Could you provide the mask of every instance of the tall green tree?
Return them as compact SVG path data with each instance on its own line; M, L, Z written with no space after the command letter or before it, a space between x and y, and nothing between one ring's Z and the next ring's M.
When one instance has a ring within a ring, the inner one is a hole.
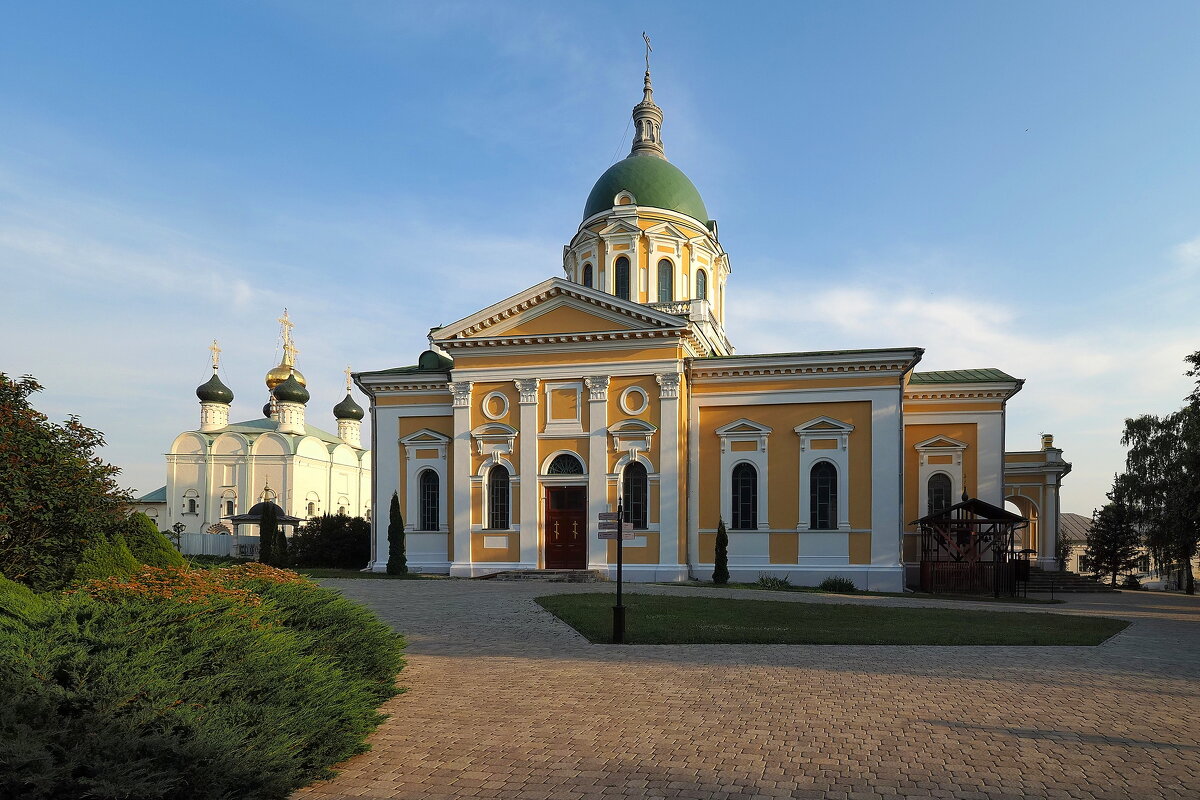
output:
M406 540L404 528L404 522L401 514L398 493L394 492L389 508L388 536L389 552L386 570L387 574L407 574L408 570L406 554Z
M1120 574L1130 571L1139 560L1141 538L1137 528L1134 524L1131 510L1124 502L1113 501L1094 512L1092 524L1087 537L1087 559L1099 575L1109 575L1114 588Z
M30 375L15 380L0 372L0 573L39 590L58 588L69 582L79 557L90 544L117 534L125 523L132 497L115 483L120 470L95 455L104 442L103 435L72 416L63 424L52 423L31 405L30 396L44 388Z
M1117 478L1113 490L1131 506L1135 519L1144 530L1146 546L1158 569L1168 571L1181 570L1187 594L1195 594L1195 578L1192 565L1200 546L1200 380L1179 411L1164 416L1146 415L1126 420L1122 444L1128 447L1125 472ZM1191 368L1185 372L1188 376L1200 378L1200 350L1184 358Z
M712 579L714 584L721 585L727 584L729 580L728 561L728 545L729 541L724 519L719 519L715 543L714 571Z

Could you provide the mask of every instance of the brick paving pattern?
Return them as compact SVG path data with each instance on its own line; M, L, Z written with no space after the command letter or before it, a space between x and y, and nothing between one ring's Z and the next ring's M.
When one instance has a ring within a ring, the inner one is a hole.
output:
M1038 607L752 592L744 596L803 602L853 602L1105 615L1130 619L1134 624L1099 647L937 647L740 645L644 646L593 645L539 608L531 598L547 593L610 590L609 585L529 584L486 581L392 581L363 579L326 582L375 610L409 638L409 664L401 679L409 690L384 706L391 717L372 737L373 750L344 763L338 778L303 789L295 798L519 798L523 800L599 800L616 797L738 798L766 797L866 800L914 797L970 800L1200 798L1200 600L1174 595L1127 592L1112 595L1071 597L1065 605ZM712 594L712 590L638 586L633 591Z

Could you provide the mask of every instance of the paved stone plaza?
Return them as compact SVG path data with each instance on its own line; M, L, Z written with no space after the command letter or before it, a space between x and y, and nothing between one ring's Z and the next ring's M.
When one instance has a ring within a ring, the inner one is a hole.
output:
M1122 617L1135 623L1100 647L929 647L752 645L636 646L593 645L540 609L531 598L553 592L611 591L613 586L506 583L491 581L395 581L363 579L326 582L372 607L409 638L409 664L401 678L408 691L384 706L391 717L373 737L374 750L345 763L338 778L300 791L299 798L550 798L669 797L702 798L792 797L849 800L901 797L979 798L1200 798L1200 600L1181 596L1130 592L1070 597L1065 605L1039 606L1032 610ZM753 592L744 596L804 602L855 602L947 606L945 602ZM713 593L702 589L638 586L634 591ZM1029 611L1030 607L956 603L960 607Z

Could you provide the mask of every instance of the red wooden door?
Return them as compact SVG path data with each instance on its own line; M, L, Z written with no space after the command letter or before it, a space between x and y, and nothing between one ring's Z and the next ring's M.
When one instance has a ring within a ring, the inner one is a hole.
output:
M587 565L587 542L586 487L546 487L545 538L545 565L547 569L585 569Z

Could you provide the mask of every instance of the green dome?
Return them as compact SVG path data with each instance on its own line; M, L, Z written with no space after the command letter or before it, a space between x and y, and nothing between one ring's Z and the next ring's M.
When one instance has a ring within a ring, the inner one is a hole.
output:
M638 205L668 209L684 214L706 225L709 219L705 206L696 188L683 172L665 159L652 155L631 155L613 165L602 174L589 194L584 211L584 219L612 208L617 194L624 190L632 194Z
M230 404L234 398L232 391L220 381L219 378L215 372L208 381L196 389L196 393L201 402L213 402L217 403Z
M364 418L365 414L364 410L358 405L349 392L348 392L345 398L333 407L334 417L339 420L343 420L347 419L360 421Z
M310 398L310 394L304 386L299 383L294 375L289 375L285 381L277 385L272 392L273 397L280 402L288 402L306 404Z

